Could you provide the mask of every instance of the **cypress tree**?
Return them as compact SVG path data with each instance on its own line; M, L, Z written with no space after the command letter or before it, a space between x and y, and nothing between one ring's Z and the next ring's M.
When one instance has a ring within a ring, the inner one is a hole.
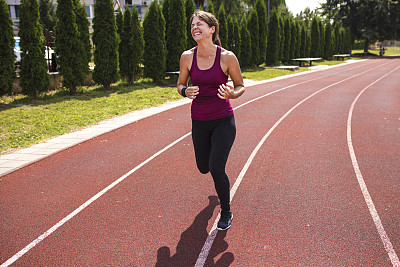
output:
M280 45L279 50L279 55L278 60L283 61L283 56L285 41L285 35L284 22L283 18L279 16L279 14L278 13L279 19L280 28L279 37L279 41ZM268 54L268 51L267 52Z
M187 28L186 32L187 36L187 44L186 49L188 50L197 45L196 41L193 38L191 34L191 20L190 22L191 17L195 11L195 4L193 0L186 0L185 3L186 20Z
M91 56L92 58L91 49L90 36L89 29L90 23L88 19L87 18L87 14L85 8L82 3L78 0L74 0L75 12L76 18L76 22L78 29L79 35L79 39L84 49L86 61L84 62L84 66L89 66L89 62L91 62ZM90 68L86 67L85 68L85 74L88 74Z
M296 54L297 40L297 36L296 21L293 21L292 19L291 26L291 34L290 51L290 59L292 59L296 58Z
M233 47L231 51L235 54L237 58L240 58L241 50L241 38L240 33L239 24L236 18L234 18L233 23L234 24L233 31L233 41L234 39Z
M340 53L340 30L339 25L337 22L334 27L334 34L333 32L334 38L334 52L332 53L336 54Z
M278 65L279 47L280 46L279 39L279 34L280 30L279 21L276 9L274 8L272 11L268 25L267 52L268 50L268 52L266 56L266 63L269 67L270 66Z
M234 46L234 25L232 16L229 14L227 18L228 34L226 50L227 49L231 51Z
M121 78L127 79L129 85L132 83L132 73L133 69L132 68L131 55L133 54L131 42L130 43L132 32L132 26L130 9L128 8L125 12L123 16L123 22L122 29L120 34L119 55L119 66Z
M20 20L19 31L21 51L21 58L20 85L24 94L37 98L40 92L48 91L49 85L49 80L48 69L45 57L45 41L42 26L39 22L39 15L38 0L22 0L20 7Z
M165 41L168 42L169 36L170 31L169 30L170 21L169 16L171 1L173 0L164 0L162 4L162 11L161 9L165 22ZM166 49L168 50L168 45L166 45Z
M300 57L300 50L302 41L301 36L301 26L299 22L297 20L296 23L296 32L297 36L296 51L295 57L298 58Z
M215 15L215 11L213 2L211 1L213 0L208 0L207 3L207 7L206 5L207 12L212 13L214 15Z
M133 78L134 78L140 74L141 74L141 65L143 62L144 41L143 36L143 30L139 16L138 10L134 9L132 13L132 35L131 39L132 45L132 54L133 62L132 60Z
M118 49L119 59L119 63L120 73L121 71L121 65L123 65L123 62L120 62L124 60L124 59L125 58L121 57L124 44L122 40L121 39L123 34L124 16L124 15L120 9L116 17L117 34L120 41Z
M257 63L258 65L263 63L266 61L267 45L267 35L268 23L267 12L264 0L257 0L255 4L255 8L257 12L258 23L259 27L259 44L258 42L259 47L260 57L258 62Z
M340 53L344 53L345 51L345 30L342 26L340 29L340 49L339 51Z
M311 41L310 56L313 57L318 57L319 48L320 42L320 36L318 24L317 19L314 17L312 21L311 30Z
M251 52L252 47L251 42L252 44L251 36L249 31L247 27L247 23L246 18L247 17L243 16L241 21L240 30L241 43L240 44L240 53L239 60L242 67L247 67L251 66L252 50Z
M303 26L300 26L301 30L301 37L300 52L300 56L301 58L306 57L307 40L307 31L305 25L301 25Z
M118 52L119 38L117 33L115 17L113 13L113 0L97 0L94 9L95 16L93 19L93 35L92 39L95 48L94 53L94 59L95 67L93 73L93 78L95 82L104 86L108 91L113 83L117 82L119 78L118 67Z
M348 26L345 30L346 34L345 33L346 39L346 49L345 53L351 53L352 47L352 41L351 30Z
M331 58L332 54L331 55L332 45L332 29L330 21L328 19L327 25L326 23L325 36L324 54L324 58L327 59Z
M186 49L186 41L187 37L186 32L187 28L185 8L183 0L171 0L170 4L169 13L169 17L175 19L170 19L170 24L168 29L166 42L167 44L167 58L166 65L167 71L175 71L179 70L180 66L180 59L181 55Z
M318 57L323 57L324 55L325 39L325 28L321 20L320 20L318 24L320 33L320 41Z
M42 25L44 30L53 31L55 27L57 19L56 17L54 5L52 1L50 0L39 0L39 10L40 16L39 21Z
M291 19L288 17L286 17L284 25L284 31L285 35L284 40L283 59L284 62L289 62L290 58L290 53L291 35Z
M218 14L219 30L219 35L222 47L226 47L227 46L228 36L228 32L227 17L226 19L224 4L222 3L219 8Z
M9 10L5 0L0 0L0 30L3 34L0 34L0 89L0 96L7 94L12 94L13 82L15 78L15 69L14 67L15 57L13 48L15 43L13 31L13 23L10 17Z
M154 0L150 5L143 22L145 47L144 48L144 76L151 78L156 82L160 82L161 80L165 78L166 51L165 36L165 21L161 11L158 4Z
M259 59L260 61L259 41L259 27L257 11L254 9L250 12L249 17L247 23L247 27L250 33L251 37L251 48L252 54L251 59L252 65L258 65Z
M87 56L82 43L80 39L79 40L80 35L76 21L76 16L74 11L75 7L73 0L58 0L57 16L58 20L56 26L55 50L58 56L58 60L59 71L63 77L63 85L69 88L71 96L76 93L76 87L83 84L88 72Z

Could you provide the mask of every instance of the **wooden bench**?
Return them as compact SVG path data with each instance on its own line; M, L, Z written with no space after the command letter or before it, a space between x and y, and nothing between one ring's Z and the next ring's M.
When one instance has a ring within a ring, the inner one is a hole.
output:
M166 72L166 74L173 75L175 75L179 76L180 71L179 73L179 71L175 71L173 72Z
M338 55L333 55L333 58L337 60L343 60L347 57L349 57L352 55L348 54L336 54Z
M312 61L318 61L322 59L323 58L297 58L295 59L290 59L293 61L298 61L299 63L299 67L301 67L303 62L309 62L310 66L312 65Z

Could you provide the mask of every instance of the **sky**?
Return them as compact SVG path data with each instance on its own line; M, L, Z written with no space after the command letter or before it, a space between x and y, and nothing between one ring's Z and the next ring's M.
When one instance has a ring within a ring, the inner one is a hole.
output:
M285 0L286 4L286 5L291 12L295 15L299 13L308 7L312 10L317 9L315 8L320 7L320 4L318 3L326 3L326 0Z

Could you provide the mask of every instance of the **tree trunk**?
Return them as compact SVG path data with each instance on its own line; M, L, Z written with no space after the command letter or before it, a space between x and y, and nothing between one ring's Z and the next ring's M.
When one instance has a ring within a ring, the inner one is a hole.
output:
M75 95L76 93L76 86L75 85L71 85L70 88L70 95Z
M367 38L365 39L364 48L364 52L367 53L368 53L368 50L370 42L369 38Z

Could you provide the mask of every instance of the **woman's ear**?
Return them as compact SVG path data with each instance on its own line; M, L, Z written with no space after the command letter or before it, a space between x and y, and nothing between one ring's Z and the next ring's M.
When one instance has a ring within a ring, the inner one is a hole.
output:
M215 31L215 26L212 26L211 29L212 33L216 32Z

